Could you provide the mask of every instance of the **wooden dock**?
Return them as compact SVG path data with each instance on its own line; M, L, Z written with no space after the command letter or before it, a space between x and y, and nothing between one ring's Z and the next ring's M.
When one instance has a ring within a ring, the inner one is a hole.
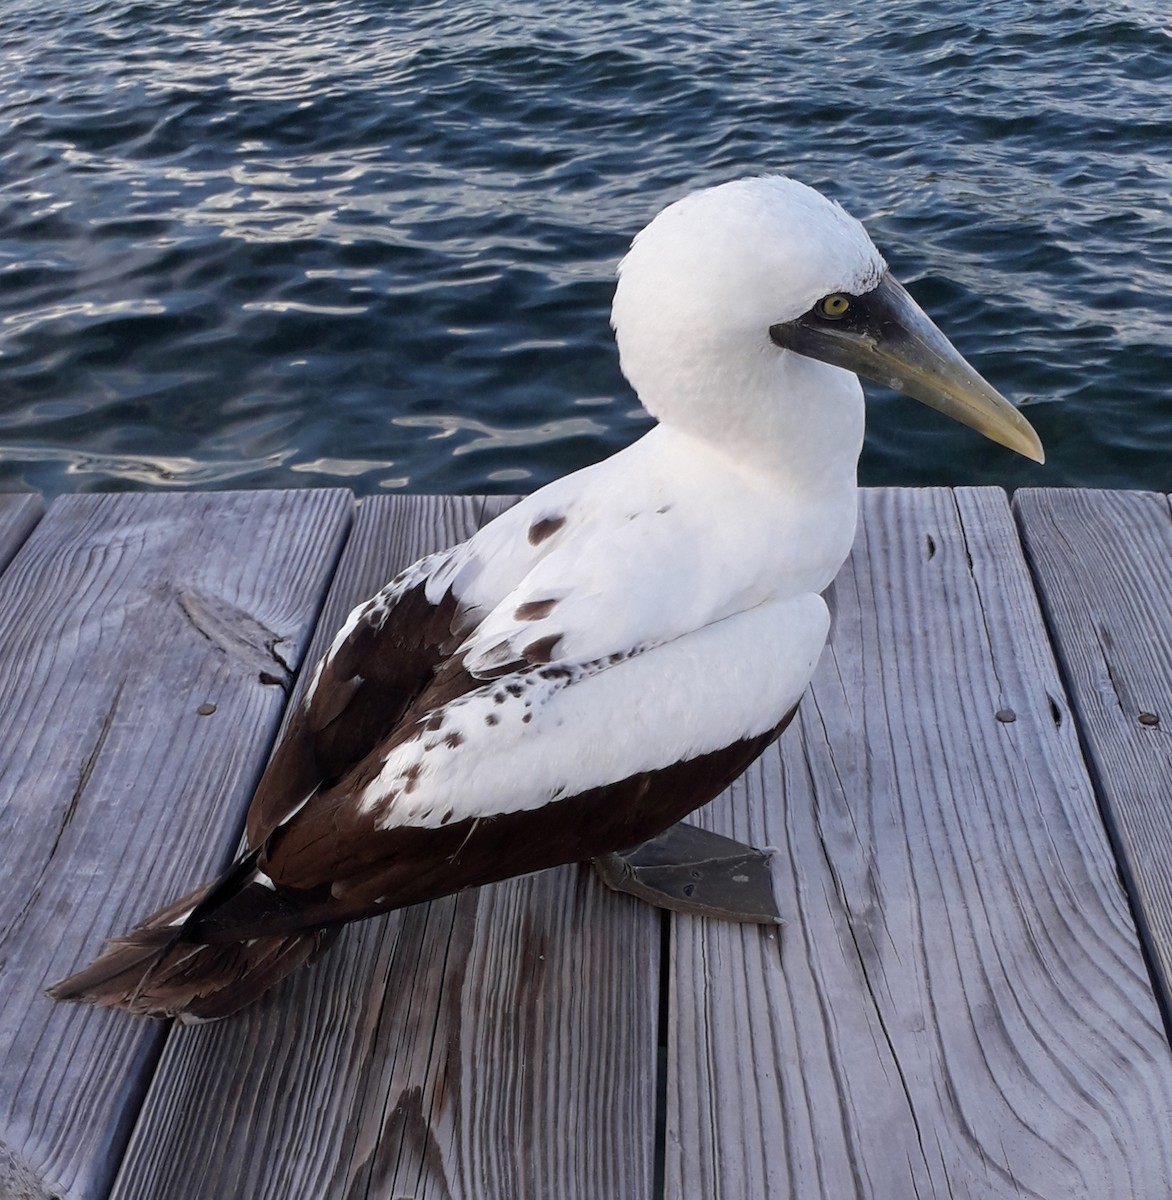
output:
M774 880L787 924L779 931L666 916L604 890L586 869L567 866L349 927L333 951L235 1019L187 1028L47 1001L43 987L89 960L104 939L219 869L235 851L245 808L299 678L351 605L420 553L466 536L504 504L475 498L381 497L356 505L347 491L90 495L0 501L0 1196L102 1200L886 1200L1028 1197L1038 1200L1167 1200L1172 1193L1172 1056L1166 1030L1172 972L1172 510L1167 497L1141 493L1026 490L1010 504L996 488L867 491L855 554L836 582L834 635L795 725L703 818L727 833L779 849Z

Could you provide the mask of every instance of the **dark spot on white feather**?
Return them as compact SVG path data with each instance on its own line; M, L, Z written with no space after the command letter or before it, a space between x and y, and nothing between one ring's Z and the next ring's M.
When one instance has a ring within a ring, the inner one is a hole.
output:
M499 704L503 704L506 698L504 692L498 691L493 694L494 703Z
M456 731L452 731L447 734L443 740L445 745L453 750L462 744L464 739L460 733Z
M198 716L210 716L216 712L216 705L210 702L206 702L199 705L196 710Z
M550 598L525 602L518 606L514 614L514 619L521 621L530 621L542 619L548 616L557 603L557 599Z
M499 718L493 713L486 714L485 721L486 725L493 726L497 725L499 722Z
M656 509L656 512L661 515L667 513L672 508L671 504L666 504Z
M431 732L438 731L442 726L444 722L444 716L440 713L433 713L421 727L426 731Z
M563 515L540 518L531 526L528 532L528 539L532 545L537 545L557 532L565 523L567 518Z
M511 683L505 686L508 694L516 698L521 696L523 691L522 685L515 683Z
M454 810L450 808L442 815L440 821L441 825L448 823L452 817Z
M522 717L522 723L530 723L532 716L532 712L526 712Z
M562 634L553 634L537 639L529 644L523 649L522 654L526 661L532 664L547 663L552 660L556 646L562 639Z
M542 679L548 680L571 679L573 672L567 667L559 666L544 669L539 673Z
M408 770L405 775L405 783L404 790L408 795L415 790L422 769L419 764L413 764Z

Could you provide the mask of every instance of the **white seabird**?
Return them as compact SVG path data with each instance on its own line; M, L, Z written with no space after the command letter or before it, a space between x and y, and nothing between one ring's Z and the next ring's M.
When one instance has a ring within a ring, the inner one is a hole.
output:
M764 177L699 191L666 208L637 237L620 267L612 315L624 373L659 424L627 450L533 493L461 545L420 560L352 613L322 661L253 798L246 827L250 851L219 879L150 918L51 994L145 1013L207 1020L235 1011L321 948L340 924L516 874L638 847L714 797L785 727L809 682L827 636L830 618L821 596L850 551L856 522L856 467L865 428L859 372L933 405L1006 446L1041 462L1041 445L1027 421L969 367L894 279L859 222L811 189L784 177Z

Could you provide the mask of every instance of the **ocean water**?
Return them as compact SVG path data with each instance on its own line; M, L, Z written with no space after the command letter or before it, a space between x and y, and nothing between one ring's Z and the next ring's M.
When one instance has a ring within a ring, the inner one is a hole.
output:
M863 219L894 269L976 367L1027 410L1049 451L1047 466L1033 466L915 403L873 388L863 482L1172 487L1172 16L1166 0L817 3L596 0L592 3L200 0L0 1L0 490L347 485L358 491L524 491L615 451L649 425L620 374L607 319L615 264L632 235L664 204L696 187L764 171L787 171L822 189Z

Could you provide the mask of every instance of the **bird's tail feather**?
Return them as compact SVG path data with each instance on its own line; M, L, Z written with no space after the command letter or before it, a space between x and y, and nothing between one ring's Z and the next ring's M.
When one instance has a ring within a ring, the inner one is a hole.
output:
M49 988L49 995L56 1000L81 1001L143 1015L178 1018L190 1023L220 1019L245 1006L293 970L330 946L337 931L328 929L210 944L190 935L195 916L220 884L209 885L157 912L125 936L111 939L99 957L90 966Z

